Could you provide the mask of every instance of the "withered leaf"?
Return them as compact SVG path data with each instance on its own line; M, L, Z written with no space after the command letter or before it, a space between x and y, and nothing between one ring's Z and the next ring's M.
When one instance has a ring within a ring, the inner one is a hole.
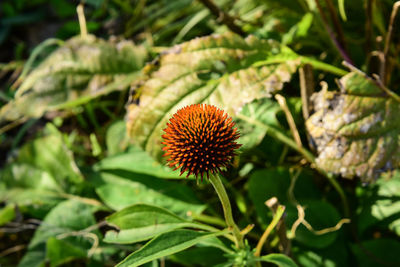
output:
M322 90L312 96L315 112L306 122L306 126L311 137L317 147L318 155L316 162L321 168L329 172L339 174L347 178L359 177L365 182L372 182L383 173L398 167L400 159L399 135L400 127L400 105L394 99L390 98L379 88L375 82L360 72L351 72L340 79L339 83L340 91L332 91Z

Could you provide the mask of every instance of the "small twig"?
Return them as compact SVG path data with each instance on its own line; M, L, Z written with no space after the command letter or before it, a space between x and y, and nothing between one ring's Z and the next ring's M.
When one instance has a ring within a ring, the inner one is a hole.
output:
M21 117L11 122L0 128L0 134L4 133L14 128L15 127L20 126L18 125L22 124L28 120L28 118L26 117Z
M304 120L306 120L309 118L312 107L310 100L311 95L314 93L314 79L312 71L312 66L308 64L303 65L305 66L300 67L299 71L300 83L301 94L302 106L302 111Z
M371 53L371 60L374 60L372 59L377 58L378 61L379 59L379 64L377 64L378 68L377 67L377 71L379 71L379 75L382 80L384 78L385 60L384 53L381 51L374 51L372 52ZM371 69L369 69L369 73L373 73L373 70Z
M275 98L278 102L284 112L291 131L294 139L296 143L299 147L302 147L302 144L301 139L294 120L292 115L287 105L286 99L282 96L276 93Z
M345 218L341 219L335 226L326 228L319 230L315 230L305 219L305 210L299 203L296 207L298 211L298 218L293 224L290 233L290 238L294 238L295 236L296 231L299 225L302 224L311 232L317 235L322 235L339 230L342 226L343 224L352 222L349 220L351 219Z
M395 93L385 86L382 81L379 75L375 74L372 74L372 75L374 79L372 79L367 75L363 72L355 67L351 65L346 62L342 62L342 64L350 69L351 71L359 73L359 74L364 76L367 79L373 82L384 92L390 97L396 101L400 103L400 96Z
M259 257L261 253L262 248L266 241L269 235L276 226L280 220L285 210L285 206L279 205L277 208L276 212L271 222L267 227L265 231L259 241L256 247L256 252L255 250L254 256ZM274 198L271 199L266 202L270 201L274 201ZM269 204L268 202L267 206ZM275 199L277 202L276 198Z
M291 253L291 243L290 239L288 239L287 235L286 226L284 221L284 217L282 217L276 226L276 231L279 237L280 248L279 246L280 251L286 255L290 255ZM265 203L275 216L280 206L280 204L275 196L267 201Z
M372 74L372 75L374 78L376 83L382 91L383 91L390 97L396 101L400 103L400 96L395 93L386 87L385 87L380 78L377 74Z
M252 224L249 224L249 225L245 227L245 228L240 231L242 232L240 232L242 236L244 236L248 234L254 227L256 225Z
M84 13L84 7L82 3L80 3L77 7L77 11L79 23L81 35L82 38L86 38L88 34L87 30L86 21Z
M388 67L389 60L388 59L390 43L392 38L394 26L395 19L397 15L399 7L400 7L400 1L398 1L394 3L390 19L388 30L385 41L383 53L384 53L385 62L384 71L383 70L384 75L382 79L383 79L383 84L385 84L389 81L388 80L386 76Z
M330 27L327 19L324 13L320 3L319 0L315 0L315 2L316 4L322 20L322 22L325 28L329 35L331 40L335 47L338 51L344 60L352 64L353 64L351 59L350 58L342 45L337 39L334 33Z
M0 258L4 257L8 255L22 250L26 248L26 245L22 244L21 245L17 245L13 247L7 249L1 252L0 253Z
M93 242L92 246L88 252L88 257L90 258L95 252L99 244L99 239L97 235L93 233L92 232L92 231L100 228L106 225L107 225L106 221L102 221L94 225L88 227L79 231L75 231L66 233L60 234L55 237L58 239L63 239L67 237L74 236L82 236L93 240Z
M226 25L230 30L242 36L245 36L246 34L239 26L235 24L235 21L233 17L223 11L211 0L199 0L202 4L208 8L213 15L217 17L217 19L221 21L221 23Z
M73 199L86 204L93 205L91 206L105 207L105 205L99 201L98 200L89 198L83 197L76 195L64 193L60 193L59 196L68 199Z

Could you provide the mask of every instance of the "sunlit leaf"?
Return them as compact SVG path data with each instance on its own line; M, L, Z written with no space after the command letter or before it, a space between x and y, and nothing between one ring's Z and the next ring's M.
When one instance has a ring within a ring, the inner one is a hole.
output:
M178 230L170 232L161 235L153 239L140 249L131 254L116 266L123 267L130 267L139 266L147 262L179 252L193 246L202 241L208 238L224 234L227 232L222 231L214 233L206 233L198 232L191 230Z
M244 105L242 111L241 109L241 114L253 120L257 120L264 123L269 126L275 128L280 129L280 125L278 121L276 116L280 109L279 105L274 101L270 99L263 99ZM262 141L266 134L267 130L263 128L256 125L250 125L241 120L237 120L237 126L239 129L241 135L238 141L238 143L242 144L241 150L246 150L253 147L257 145Z
M8 205L3 208L0 209L0 226L1 226L11 221L15 218L15 209L14 205Z
M174 171L170 168L156 161L144 151L140 148L135 146L131 146L129 151L125 153L112 156L105 158L96 164L95 167L96 170L124 170L133 172L137 173L141 173L161 178L176 179L181 179L185 177L180 176L178 171Z
M189 227L194 228L198 228L196 223L190 222L162 208L143 204L137 204L118 211L107 218L107 222L113 226L117 227L120 231L108 231L103 241L113 243L132 243L149 239L160 234L171 231L176 229Z
M128 105L127 126L128 133L134 142L142 147L153 156L160 159L161 153L161 137L162 131L171 115L179 109L186 105L196 103L206 103L215 105L232 115L239 111L243 105L256 99L267 97L282 88L284 83L289 81L299 62L294 60L283 63L266 65L255 67L251 65L256 62L267 59L271 56L277 56L280 52L280 46L277 42L258 39L252 35L245 39L230 33L222 35L213 35L193 40L174 47L161 54L158 60L145 68L148 73L148 78L137 86L133 93L134 95L139 94L139 103L132 102Z
M326 171L336 173L348 178L359 177L366 182L374 181L380 174L399 166L400 158L399 135L399 119L400 105L394 100L386 96L383 92L372 80L357 72L353 72L343 77L339 82L341 91L331 91L323 90L313 95L315 112L306 122L307 129L317 147L318 153L317 164Z
M102 172L98 175L93 176L91 182L95 185L97 193L104 202L110 207L116 210L120 210L134 204L142 203L146 204L159 206L167 209L179 215L187 216L187 212L200 213L205 209L205 205L201 204L194 194L193 190L184 184L165 180L143 174L119 170L109 172Z
M36 231L29 245L29 249L47 242L48 238L52 237L65 238L70 241L73 240L76 246L89 249L90 248L92 239L85 236L86 232L82 232L81 235L75 235L71 233L88 228L96 223L93 213L95 211L95 207L83 203L75 200L67 200L60 203L47 214L42 223ZM97 228L94 232L99 235Z
M86 258L87 254L86 251L82 250L81 248L77 247L72 244L61 239L61 240L54 237L50 237L47 241L46 246L47 247L46 254L47 260L48 258L52 266L59 266L65 264L70 261L81 258Z
M359 230L361 234L370 227L374 225L378 225L384 229L389 229L396 233L400 237L400 218L399 220L400 212L400 175L397 171L390 180L388 180L383 178L378 180L372 187L366 187L362 189L367 196L361 203L361 208L358 219Z
M34 235L29 244L27 253L19 265L20 267L27 266L40 266L41 262L44 262L46 258L46 250L53 267L71 260L69 257L78 258L86 257L88 251L92 246L93 242L99 241L100 232L95 228L92 230L85 230L96 223L93 212L97 209L90 205L74 200L67 200L60 203L49 212L36 230Z
M0 120L15 120L22 116L29 117L40 117L47 111L82 104L93 98L110 92L114 90L127 88L137 75L136 73L142 66L145 52L126 40L118 43L108 42L90 35L85 38L75 37L67 41L50 55L24 79L17 91L14 99L0 110Z

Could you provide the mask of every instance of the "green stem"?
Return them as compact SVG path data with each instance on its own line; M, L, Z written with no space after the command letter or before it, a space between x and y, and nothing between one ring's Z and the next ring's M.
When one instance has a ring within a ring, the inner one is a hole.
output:
M192 214L191 216L194 220L202 222L209 224L210 224L222 227L226 227L226 225L225 221L219 218L203 214Z
M265 129L267 134L272 137L280 141L295 150L301 154L306 158L308 162L312 164L318 172L324 176L328 180L338 193L341 199L343 205L344 215L349 218L350 216L349 208L347 198L342 188L333 175L328 173L324 170L318 167L318 165L316 164L314 155L310 152L302 147L298 146L295 141L288 137L284 134L274 128L267 125L259 121L241 114L236 114L237 118L241 119L249 123L260 127Z
M334 66L315 59L303 56L295 55L291 55L285 56L279 55L266 60L257 62L252 65L256 67L267 65L284 63L288 61L291 61L300 60L301 64L309 64L313 66L315 70L316 69L328 72L338 76L343 76L349 73L348 72L348 71L342 69Z
M271 232L276 226L280 220L285 210L285 206L279 205L275 214L271 222L267 227L265 231L259 241L256 247L256 250L254 254L255 256L259 257L261 253L262 248L266 241L268 237Z
M316 69L322 70L339 76L343 76L349 73L348 72L348 71L342 69L334 66L317 60L312 58L301 56L300 55L300 59L303 65L304 64L309 64L313 66Z
M211 183L216 191L221 202L223 209L226 223L228 227L232 232L235 238L235 243L236 247L240 248L244 248L243 236L241 235L240 230L236 224L233 218L231 206L228 195L227 194L224 185L223 185L221 180L218 175L219 174L211 174L209 179Z

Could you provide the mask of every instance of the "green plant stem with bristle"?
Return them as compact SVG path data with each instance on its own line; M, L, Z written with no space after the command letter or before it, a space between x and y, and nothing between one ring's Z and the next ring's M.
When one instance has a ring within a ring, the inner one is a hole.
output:
M227 225L231 230L235 239L235 243L236 247L240 248L244 248L243 236L242 235L239 228L236 224L233 218L231 206L228 195L227 194L224 185L223 185L221 180L218 175L219 174L210 174L209 179L211 183L216 191L221 202L223 208L225 220Z

